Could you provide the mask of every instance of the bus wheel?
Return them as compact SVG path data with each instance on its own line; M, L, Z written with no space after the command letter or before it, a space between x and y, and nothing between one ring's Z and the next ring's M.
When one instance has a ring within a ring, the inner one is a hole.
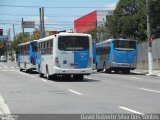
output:
M119 73L119 70L115 70L115 73Z
M105 72L110 74L111 73L111 69L106 69L106 71Z
M73 79L78 80L83 80L84 76L85 75L73 75Z
M44 77L44 74L40 72L39 73L39 77Z
M97 72L100 72L101 70L102 69L97 69Z
M124 74L129 74L130 73L130 69L126 69L124 70L123 71Z
M21 69L20 67L20 71L23 71L22 67Z
M49 74L48 66L46 66L46 76L49 81L51 78L51 76Z

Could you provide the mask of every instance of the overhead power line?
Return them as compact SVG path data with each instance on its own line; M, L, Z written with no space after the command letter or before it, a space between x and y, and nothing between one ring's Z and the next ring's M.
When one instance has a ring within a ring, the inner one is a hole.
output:
M85 7L79 6L81 7L75 6L76 7L71 6L67 7L63 6L57 6L59 7L55 6L51 6L53 7L43 7L46 8L54 8L52 9L59 8L69 8L67 9L74 8L79 8L77 9L82 8L110 8L111 9L115 7L103 7L95 6L96 7L92 6L87 7L86 5L86 7L84 6ZM42 6L25 6L11 5L0 5L0 6L5 7L20 7L33 8L39 8Z
M0 6L5 7L21 7L34 8L39 8L41 6L23 6L11 5L0 5Z

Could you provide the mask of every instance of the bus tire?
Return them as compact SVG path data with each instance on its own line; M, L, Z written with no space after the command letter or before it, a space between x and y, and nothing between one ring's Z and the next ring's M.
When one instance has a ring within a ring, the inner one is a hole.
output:
M111 74L111 69L106 69L105 73L107 73Z
M84 76L85 75L73 75L73 79L76 80L83 80Z
M44 74L40 72L39 73L39 77L42 77L40 78L44 77Z
M119 70L115 70L116 75L118 72L119 74Z
M123 71L124 74L129 74L130 73L130 69L126 69L124 70Z
M101 70L102 69L97 69L97 72L100 72Z
M21 67L20 69L21 73L23 70Z

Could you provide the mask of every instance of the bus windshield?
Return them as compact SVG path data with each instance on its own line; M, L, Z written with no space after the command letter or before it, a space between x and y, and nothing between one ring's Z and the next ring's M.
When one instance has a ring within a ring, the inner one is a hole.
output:
M31 43L32 45L32 51L35 52L37 51L37 42L33 42Z
M58 40L58 46L59 50L70 51L80 51L89 50L89 37L81 36L60 36Z
M136 48L136 41L122 40L115 40L114 42L114 46L116 50L135 50Z

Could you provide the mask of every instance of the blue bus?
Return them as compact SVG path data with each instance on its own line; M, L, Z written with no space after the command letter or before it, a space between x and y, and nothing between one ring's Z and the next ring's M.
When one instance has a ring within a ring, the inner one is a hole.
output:
M117 72L122 71L124 73L130 73L130 70L132 70L136 68L137 60L137 42L135 40L121 39L109 39L97 44L96 46L97 56L96 66L97 68L97 72L103 71L106 72L111 73L111 71L115 71L115 73L119 73Z
M20 71L25 70L27 72L31 72L32 70L36 70L36 58L37 44L37 40L33 40L35 41L25 42L27 43L18 44L19 52L18 58L18 62L20 70Z
M37 42L38 50L37 55L38 53L37 59L37 63L36 67L40 77L42 77L45 75L47 79L51 79L53 77L62 76L66 78L71 78L79 80L83 80L84 75L88 75L92 73L93 58L92 47L92 39L91 35L87 34L73 33L61 33L57 34L40 39Z

